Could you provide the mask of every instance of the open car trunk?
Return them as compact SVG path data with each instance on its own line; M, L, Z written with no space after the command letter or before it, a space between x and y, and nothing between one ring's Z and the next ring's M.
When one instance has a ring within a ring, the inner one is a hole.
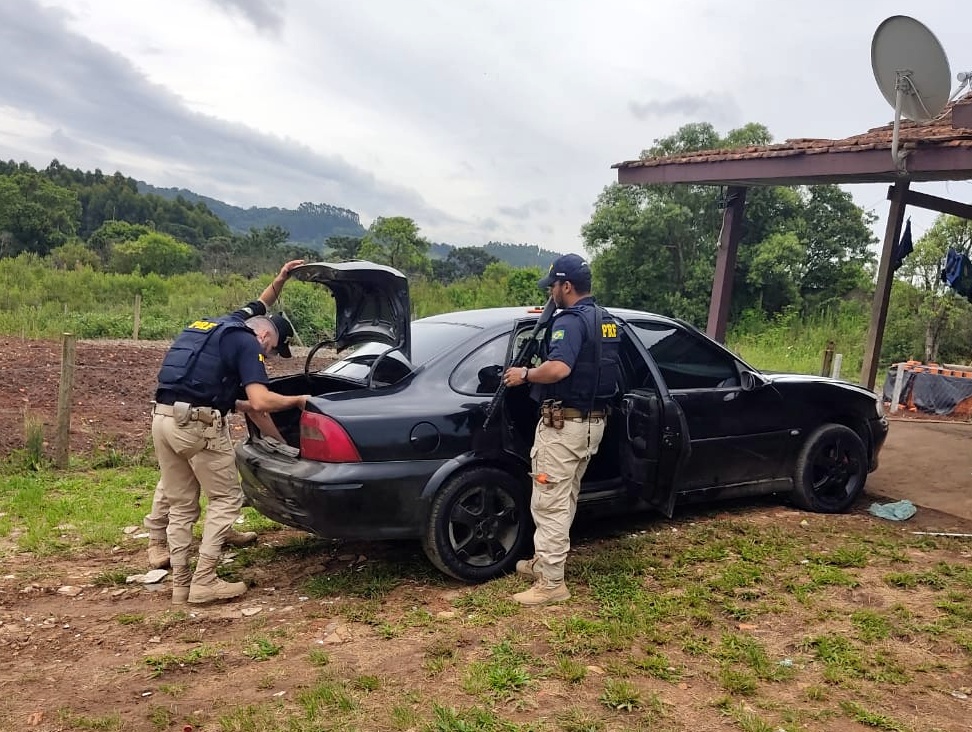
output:
M304 394L318 396L367 388L384 383L394 383L410 371L410 366L368 351L369 344L377 344L402 354L407 362L410 355L410 305L407 278L398 270L371 262L357 260L338 263L317 262L300 265L290 271L290 278L325 286L335 299L335 334L314 346L307 358L304 373L271 379L270 390L289 396ZM340 377L308 369L312 355L325 344L340 353L352 347L362 347L369 358L361 358L367 380ZM269 415L288 446L296 450L300 447L300 409L291 409ZM263 438L254 422L247 417L247 425L252 439L259 441ZM263 441L265 448L274 449L274 444Z
M360 384L332 376L318 373L298 374L272 379L270 386L271 391L290 396L305 394L317 396L366 388L365 384ZM300 423L301 411L298 407L274 413L269 415L286 442L291 448L300 449ZM251 439L263 439L256 425L247 417L247 425Z

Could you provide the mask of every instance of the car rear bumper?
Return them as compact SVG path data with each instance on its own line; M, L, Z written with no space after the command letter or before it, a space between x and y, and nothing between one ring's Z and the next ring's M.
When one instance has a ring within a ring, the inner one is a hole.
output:
M272 454L248 441L236 447L236 462L241 476L243 491L250 505L264 515L283 524L308 531L327 538L379 539L417 538L423 530L427 508L421 496L424 487L442 463L438 461L394 461L375 463L326 463Z

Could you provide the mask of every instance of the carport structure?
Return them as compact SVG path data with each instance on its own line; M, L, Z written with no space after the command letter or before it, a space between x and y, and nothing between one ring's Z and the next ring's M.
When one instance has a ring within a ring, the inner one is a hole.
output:
M881 253L860 382L873 390L887 315L892 279L892 254L900 235L907 205L972 219L972 205L910 190L911 182L950 181L972 179L972 92L949 104L936 119L924 124L902 120L899 131L899 155L904 157L899 166L892 160L893 123L841 140L808 138L792 139L780 144L685 153L666 157L646 158L616 163L619 184L708 185L726 187L723 227L720 236L706 332L720 342L725 338L738 245L742 232L747 188L754 186L875 183L889 183L888 197L890 207Z

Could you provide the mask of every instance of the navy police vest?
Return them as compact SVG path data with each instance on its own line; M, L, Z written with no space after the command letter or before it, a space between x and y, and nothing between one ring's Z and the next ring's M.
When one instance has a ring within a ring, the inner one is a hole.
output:
M158 376L158 393L164 392L178 396L178 401L186 401L196 406L211 406L224 413L233 408L239 385L235 372L227 373L221 357L221 340L226 333L238 329L244 329L252 333L242 320L230 316L225 316L214 320L202 319L191 324L179 334L164 357Z
M617 393L619 381L619 368L620 332L616 320L604 309L599 307L591 300L586 300L558 313L557 319L566 313L579 315L583 321L587 336L583 343L576 362L569 375L565 379L545 387L544 398L560 399L564 406L586 411L603 409ZM556 317L544 337L544 356L549 352L550 337L555 327ZM595 338L600 340L600 363L597 359L597 344ZM598 331L596 314L599 309L601 316L601 323Z

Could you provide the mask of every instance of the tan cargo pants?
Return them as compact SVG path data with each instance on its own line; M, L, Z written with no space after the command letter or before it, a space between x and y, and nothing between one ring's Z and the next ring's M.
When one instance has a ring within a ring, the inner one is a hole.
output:
M605 423L604 418L584 419L566 419L563 429L558 430L539 422L536 429L534 444L531 451L533 485L531 509L536 528L534 538L536 562L533 569L549 584L557 584L563 581L565 564L570 547L569 531L575 515L581 480L592 456L596 453L604 433Z
M193 526L200 516L200 492L206 496L208 503L200 550L200 555L219 556L225 536L240 513L243 499L228 425L224 419L219 427L194 420L180 426L174 417L155 413L152 426L153 440L162 475L153 500L153 514L159 509L168 508L168 523L166 529L171 565L175 567L188 565Z

